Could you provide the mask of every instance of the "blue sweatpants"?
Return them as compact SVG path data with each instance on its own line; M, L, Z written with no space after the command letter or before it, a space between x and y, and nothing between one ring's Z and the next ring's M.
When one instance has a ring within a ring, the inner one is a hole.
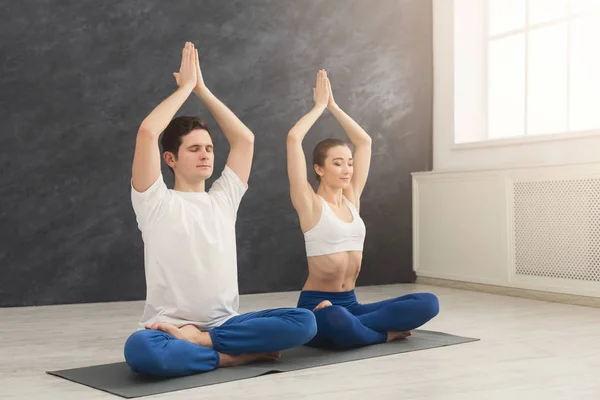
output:
M233 355L244 353L253 353L274 352L303 345L312 339L316 333L315 315L307 310L292 308L281 308L248 313L232 317L223 324L210 330L213 348L203 347L185 340L181 340L159 330L138 330L129 337L124 348L125 359L132 371L147 375L166 377L176 377L214 370L218 367L220 360L218 352Z
M314 311L317 323L317 335L306 345L323 348L350 348L386 342L387 338L387 331L396 331L400 332L412 330L424 324L437 315L439 311L439 304L436 296L429 293L415 293L371 304L361 304L357 301L354 290L346 292L301 291L297 307L312 310L324 300L328 300L334 305Z

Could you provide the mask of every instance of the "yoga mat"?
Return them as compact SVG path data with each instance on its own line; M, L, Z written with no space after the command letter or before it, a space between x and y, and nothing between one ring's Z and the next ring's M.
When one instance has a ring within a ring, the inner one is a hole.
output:
M209 372L185 377L161 379L147 377L131 372L127 364L123 362L56 371L48 371L46 373L126 398L133 398L181 390L261 376L270 373L285 372L352 361L465 343L480 340L474 338L462 337L434 331L415 330L409 338L382 344L347 350L329 350L317 349L303 346L283 351L280 360L276 362L266 362L230 368L222 368Z

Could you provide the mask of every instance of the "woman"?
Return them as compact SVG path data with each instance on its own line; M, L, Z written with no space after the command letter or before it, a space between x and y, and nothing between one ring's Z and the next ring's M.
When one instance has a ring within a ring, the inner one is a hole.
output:
M301 228L304 234L308 261L309 275L299 298L298 307L313 310L317 321L317 334L307 345L318 347L349 348L385 342L410 336L410 331L422 325L437 315L439 308L437 296L427 293L416 293L372 304L360 304L356 299L354 288L361 266L363 245L366 231L365 226L359 214L360 198L368 176L371 156L371 138L362 128L337 106L332 95L330 83L325 70L320 70L317 75L316 86L313 90L315 104L312 110L298 121L290 131L287 140L288 171L291 200L298 214ZM316 194L308 181L306 162L302 146L303 138L325 109L329 110L341 124L355 148L354 156L346 143L336 139L327 139L317 144L313 152L313 166L319 185Z

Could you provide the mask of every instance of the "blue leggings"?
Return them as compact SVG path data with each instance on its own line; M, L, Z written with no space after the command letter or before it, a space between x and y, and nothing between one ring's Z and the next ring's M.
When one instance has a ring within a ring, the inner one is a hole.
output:
M350 348L386 342L387 338L387 331L396 331L400 332L412 330L424 324L437 315L439 311L439 304L436 296L429 293L415 293L388 300L370 304L361 304L357 301L354 290L346 292L301 291L297 307L312 310L322 301L329 300L333 305L314 312L316 318L318 331L316 336L306 345L323 348Z
M132 371L151 376L170 377L184 376L216 369L221 361L218 352L233 355L244 353L254 353L273 352L303 345L312 339L316 333L316 324L314 314L307 310L292 308L281 308L248 313L232 317L223 324L210 330L213 348L204 347L185 340L181 340L159 330L138 330L129 337L124 348L125 359Z

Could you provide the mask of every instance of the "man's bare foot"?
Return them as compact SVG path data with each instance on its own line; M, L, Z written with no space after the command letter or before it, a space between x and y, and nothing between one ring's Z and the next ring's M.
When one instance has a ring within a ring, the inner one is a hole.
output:
M313 312L326 307L332 306L332 304L330 301L326 300L324 300L316 306L313 310Z
M387 334L387 342L394 341L392 340L404 339L407 337L412 335L411 331L402 332L398 332L388 331Z
M208 332L203 332L193 325L186 325L179 328L172 324L164 322L157 322L147 329L159 330L169 334L178 339L190 341L201 346L212 348L212 341Z
M280 352L271 352L269 353L248 353L236 355L231 355L219 353L220 359L219 367L231 367L262 361L278 361L280 357Z
M200 331L196 326L192 325L185 325L180 328L184 335L192 342L205 347L213 348L212 340L210 334L207 332Z
M159 330L171 335L178 339L185 340L187 340L179 328L174 325L168 323L162 322L157 322L150 326L145 329Z

